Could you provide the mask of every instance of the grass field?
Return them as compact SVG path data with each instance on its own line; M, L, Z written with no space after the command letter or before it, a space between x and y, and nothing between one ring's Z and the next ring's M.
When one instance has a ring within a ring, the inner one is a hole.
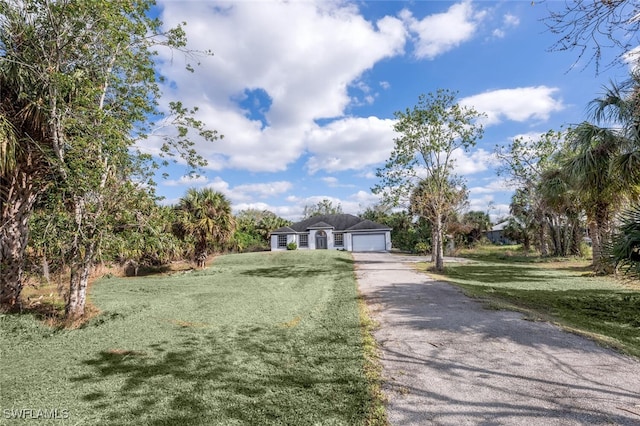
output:
M531 319L540 319L555 322L575 331L591 336L600 342L617 348L624 352L640 357L640 287L637 282L626 282L610 277L597 277L590 274L589 261L573 259L544 259L534 256L526 256L511 247L486 247L461 254L474 261L467 263L447 263L444 274L440 275L428 273L436 278L447 280L463 288L467 294L484 299L494 308L516 309L527 313ZM423 271L430 265L422 264Z
M58 410L59 417L69 417L51 422L56 424L117 425L239 425L243 424L340 425L362 424L372 413L371 391L366 380L357 292L350 254L336 251L295 251L221 256L206 270L159 278L103 279L92 285L91 300L102 312L82 328L75 330L57 330L47 327L30 315L7 315L0 317L2 330L1 421L8 424L22 423L6 417L22 410Z

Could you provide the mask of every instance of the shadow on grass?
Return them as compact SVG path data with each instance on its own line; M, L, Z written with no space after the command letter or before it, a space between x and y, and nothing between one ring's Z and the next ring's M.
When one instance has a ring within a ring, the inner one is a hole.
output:
M76 377L74 381L95 389L85 395L84 399L100 416L99 423L108 425L135 424L163 425L258 424L280 424L313 425L330 419L336 424L353 424L361 422L367 396L366 385L360 371L361 357L359 350L345 351L344 343L334 343L335 337L328 329L309 338L290 329L249 327L238 331L207 332L183 329L181 342L160 342L141 352L116 349L99 352L95 357L83 362L92 369L90 374Z
M290 266L273 266L275 267L256 268L242 272L240 274L255 277L280 278L301 278L322 275L332 272L328 269Z
M353 266L353 260L347 259L337 258L338 264L334 263L331 268L300 266L283 265L250 269L240 273L243 275L255 277L278 278L286 279L291 278L299 279L330 274L343 274L352 270Z
M483 264L461 264L454 267L456 268L448 268L446 274L454 279L458 278L466 280L471 280L486 283L507 283L519 281L520 282L542 282L558 278L544 273L540 268L505 264L493 264L489 265Z

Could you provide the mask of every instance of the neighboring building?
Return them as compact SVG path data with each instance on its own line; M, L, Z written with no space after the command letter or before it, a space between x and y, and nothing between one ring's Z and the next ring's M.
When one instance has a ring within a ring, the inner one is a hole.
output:
M504 230L510 221L506 220L493 226L491 230L486 232L486 236L493 244L506 245L511 245L518 243L509 239L504 236Z
M391 228L350 214L337 214L335 215L319 215L275 230L271 232L271 250L286 250L289 243L295 242L298 249L304 250L325 249L338 249L350 251L389 251L391 247Z

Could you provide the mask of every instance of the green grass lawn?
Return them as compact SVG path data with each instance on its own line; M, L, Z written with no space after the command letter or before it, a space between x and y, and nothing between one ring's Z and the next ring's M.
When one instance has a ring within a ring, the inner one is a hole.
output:
M295 251L221 256L206 270L159 278L103 279L92 286L91 300L102 312L79 330L55 330L43 325L31 315L6 315L1 317L2 341L1 407L0 422L12 424L21 422L7 419L7 409L67 410L69 419L52 422L56 424L117 425L185 425L240 424L341 425L362 424L371 413L371 394L365 375L363 347L353 263L349 253L330 251Z
M513 248L484 248L462 254L474 261L467 263L447 263L443 275L429 274L451 282L463 288L467 294L487 300L492 307L521 310L529 314L530 318L553 321L575 331L590 335L600 342L617 348L627 353L640 357L640 293L638 285L613 278L592 276L587 261L573 260L542 259L534 256L529 257L513 252Z

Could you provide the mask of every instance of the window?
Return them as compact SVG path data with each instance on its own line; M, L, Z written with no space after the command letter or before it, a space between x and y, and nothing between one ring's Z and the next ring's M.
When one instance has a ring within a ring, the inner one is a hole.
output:
M287 246L287 235L278 235L278 246L279 248L283 248Z
M299 235L299 246L302 247L308 247L308 234L303 234Z
M335 234L334 235L334 246L344 246L344 241L343 234L341 233L337 233Z

